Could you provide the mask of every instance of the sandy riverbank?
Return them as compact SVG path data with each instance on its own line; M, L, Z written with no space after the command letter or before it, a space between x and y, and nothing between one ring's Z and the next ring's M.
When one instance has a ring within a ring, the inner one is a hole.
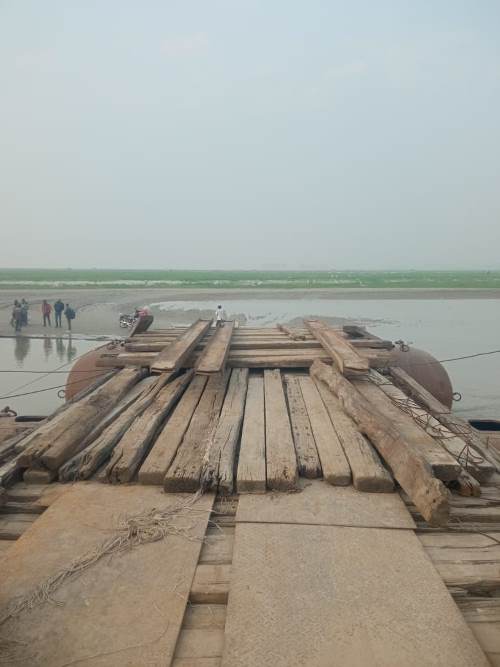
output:
M326 289L304 290L279 289L273 290L208 290L147 288L137 289L104 289L78 289L58 291L54 290L38 290L24 291L0 290L0 335L9 336L14 333L10 324L10 313L14 299L24 296L30 304L30 325L22 331L26 335L55 335L59 329L42 327L41 302L45 297L52 303L59 297L76 309L77 317L73 324L74 334L119 336L127 333L118 324L120 313L131 313L136 306L156 304L162 302L203 302L203 307L186 310L184 304L179 303L179 309L164 310L152 305L156 327L165 327L194 320L198 317L210 317L217 303L240 301L240 312L234 312L230 314L245 323L244 301L305 300L355 301L360 300L417 300L500 299L500 289L474 289Z

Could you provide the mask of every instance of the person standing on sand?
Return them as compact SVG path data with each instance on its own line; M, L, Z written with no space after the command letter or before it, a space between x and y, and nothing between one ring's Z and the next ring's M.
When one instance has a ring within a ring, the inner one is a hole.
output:
M25 298L22 298L21 303L21 320L22 326L27 326L28 324L28 311L29 307L28 303Z
M55 321L55 326L61 328L62 326L62 314L64 310L65 306L61 299L59 299L54 303Z
M12 318L11 322L13 327L14 327L16 332L20 332L22 325L22 311L20 303L15 299L14 306L12 312Z
M48 300L43 300L42 306L43 324L44 328L47 324L51 327L51 322L50 317L52 310L52 306L46 301Z
M71 321L76 318L75 317L75 312L73 308L71 308L69 304L66 304L66 306L64 312L65 316L67 320L68 330L71 331Z

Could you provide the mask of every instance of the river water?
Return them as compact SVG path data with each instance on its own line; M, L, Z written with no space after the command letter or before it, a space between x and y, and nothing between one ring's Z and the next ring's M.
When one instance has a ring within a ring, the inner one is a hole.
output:
M65 386L68 373L75 360L81 355L104 343L91 340L84 340L66 337L38 339L20 336L13 338L0 338L0 410L7 405L21 415L48 415L63 403L64 398L57 395L61 388ZM18 394L26 394L23 396L15 396Z
M228 319L238 319L242 326L273 326L279 322L299 323L302 318L322 317L338 324L349 321L362 324L378 336L392 340L402 339L429 352L439 360L500 349L500 302L494 299L438 300L395 300L391 299L343 300L293 297L288 299L275 298L227 300L223 303ZM56 408L61 402L56 389L16 398L3 398L14 394L34 391L65 384L67 372L76 358L89 350L102 345L102 341L61 338L40 340L20 337L0 339L0 409L8 404L21 414L46 414ZM455 404L455 410L468 418L500 418L500 354L444 363L455 390L462 394L462 401ZM212 317L216 304L211 301L176 301L149 304L155 313L171 324L189 324L199 317ZM63 371L56 374L5 372L9 371Z
M500 349L500 301L495 299L403 300L383 299L355 300L294 298L287 299L245 300L228 300L223 303L228 319L236 319L248 326L272 326L279 322L299 323L302 318L313 317L330 318L340 325L346 320L365 325L374 334L393 341L402 339L430 353L440 360ZM462 394L462 400L455 404L454 410L468 418L500 418L500 354L444 363L455 390ZM171 314L176 323L187 323L199 317L212 317L216 304L204 301L172 301L153 304L157 308Z

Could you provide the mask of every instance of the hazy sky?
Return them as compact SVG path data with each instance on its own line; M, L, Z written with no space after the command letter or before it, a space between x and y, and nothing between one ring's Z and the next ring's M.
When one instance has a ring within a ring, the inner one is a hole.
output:
M345 1L325 0L143 0L0 0L0 266L179 268L500 268L500 4L497 0Z

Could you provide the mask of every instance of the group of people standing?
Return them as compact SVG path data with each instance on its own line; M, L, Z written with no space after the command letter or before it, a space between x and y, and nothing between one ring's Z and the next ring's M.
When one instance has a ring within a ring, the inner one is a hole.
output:
M51 315L53 310L55 317L55 327L62 328L62 319L63 313L66 319L68 331L72 328L71 324L76 315L75 311L68 303L64 304L63 300L59 299L52 306L47 300L43 300L41 308L42 313L43 327L51 326ZM21 331L22 327L28 325L28 316L29 306L27 301L23 298L21 301L15 300L12 312L11 324L17 332Z
M59 299L55 302L53 307L47 300L43 300L42 304L43 326L51 326L51 314L53 309L55 317L55 328L62 327L62 317L63 313L67 322L67 327L71 332L71 324L73 319L75 319L76 314L74 310L68 303L64 304L63 300Z

